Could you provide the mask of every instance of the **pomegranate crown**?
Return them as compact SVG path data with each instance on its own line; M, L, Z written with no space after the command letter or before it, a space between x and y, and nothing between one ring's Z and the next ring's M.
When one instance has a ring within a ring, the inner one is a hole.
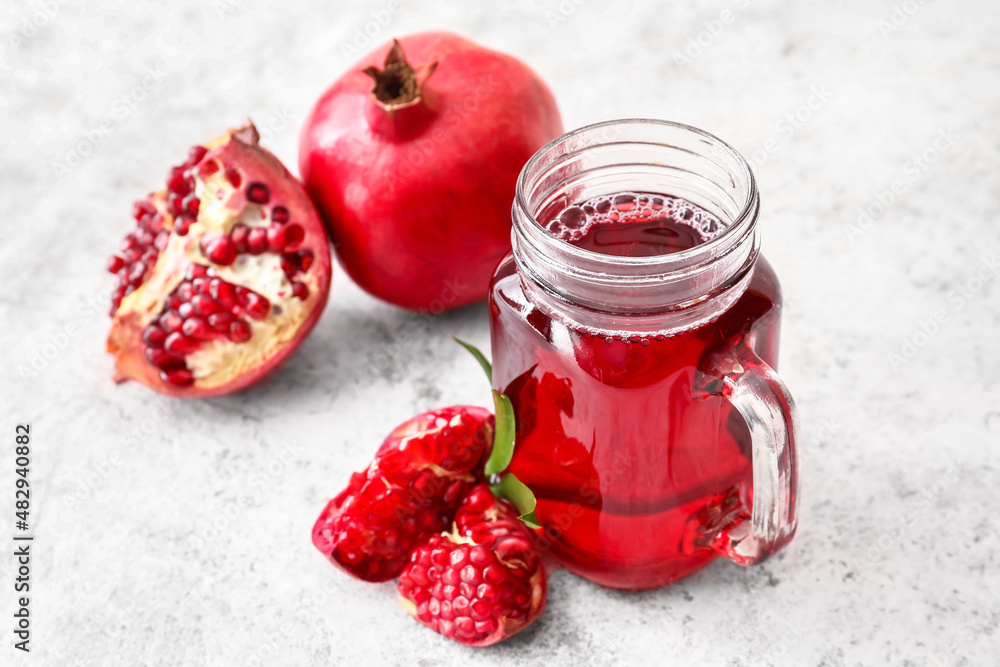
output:
M372 97L387 109L395 109L417 103L421 100L421 89L426 81L436 69L437 62L414 69L407 61L400 42L394 38L393 44L385 58L382 69L372 66L366 67L362 72L373 79Z

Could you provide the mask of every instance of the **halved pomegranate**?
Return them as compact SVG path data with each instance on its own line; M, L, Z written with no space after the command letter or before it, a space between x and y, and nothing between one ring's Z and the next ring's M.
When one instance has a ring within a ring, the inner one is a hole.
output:
M259 146L257 129L250 122L207 144L191 148L187 161L171 170L166 187L135 203L133 213L137 227L126 235L117 254L112 257L107 268L119 278L112 296L112 325L106 349L115 356L115 381L136 380L162 393L182 397L213 397L239 390L258 380L284 360L305 338L321 314L330 291L331 266L326 230L304 188L271 153Z

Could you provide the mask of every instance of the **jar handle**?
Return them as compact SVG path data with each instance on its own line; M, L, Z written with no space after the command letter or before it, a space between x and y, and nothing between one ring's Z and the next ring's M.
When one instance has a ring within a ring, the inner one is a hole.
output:
M796 501L798 481L795 443L798 420L795 404L786 386L773 369L757 356L747 336L741 336L702 362L695 374L695 395L722 397L730 402L745 420L751 435L753 485L751 514L747 512L735 489L718 503L701 512L702 539L698 543L709 546L725 557L741 565L751 565L764 561L790 541L796 529Z

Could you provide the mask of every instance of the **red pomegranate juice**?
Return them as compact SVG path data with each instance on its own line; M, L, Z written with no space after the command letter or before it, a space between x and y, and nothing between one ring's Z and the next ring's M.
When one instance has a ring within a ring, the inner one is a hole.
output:
M758 258L749 286L736 303L710 322L689 330L648 335L611 335L574 323L533 301L510 256L497 269L491 292L491 322L495 384L511 398L517 414L517 446L510 470L532 488L538 500L537 513L545 529L539 542L556 560L575 573L606 586L627 589L651 588L675 581L709 564L718 554L708 545L719 528L741 515L748 517L752 486L750 435L741 415L724 399L698 393L693 384L701 360L738 334L750 334L757 354L773 368L777 360L780 289L774 272L763 257ZM625 192L581 202L538 219L552 234L578 247L612 256L649 256L680 252L705 242L725 230L725 225L710 213L685 200L663 195Z

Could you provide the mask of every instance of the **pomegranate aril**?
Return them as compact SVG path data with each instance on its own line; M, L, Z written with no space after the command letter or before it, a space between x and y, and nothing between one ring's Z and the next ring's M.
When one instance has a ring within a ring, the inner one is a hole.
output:
M301 271L306 272L309 270L313 263L314 257L313 251L309 249L305 249L298 252L298 265Z
M128 276L130 285L137 287L141 284L147 268L146 264L142 261L138 261L130 267Z
M169 233L165 230L159 231L154 239L153 246L158 250L163 250L167 245L169 241Z
M239 188L242 183L242 177L238 170L234 168L226 168L225 175L230 184L235 188Z
M213 263L224 266L230 265L235 261L237 254L237 250L235 245L229 236L219 236L209 241L203 248L203 252Z
M307 286L303 283L298 281L292 282L292 289L293 295L301 300L305 300L309 294L309 290Z
M193 165L201 161L208 151L204 146L196 145L189 150L188 158L188 162Z
M132 212L134 219L138 221L146 217L156 213L156 209L147 200L138 200L134 202Z
M183 211L193 217L197 218L200 208L200 200L192 194L190 194L183 200Z
M195 293L204 294L209 294L211 279L205 277L194 279L191 283Z
M285 231L284 248L290 248L299 245L304 239L305 233L301 225L295 224L291 224L285 227Z
M171 171L169 178L168 176L167 187L168 191L172 193L181 193L184 188L185 176L183 168L179 167L174 167Z
M211 176L219 171L220 165L218 161L213 159L206 162L200 166L201 174L205 177Z
M183 319L177 311L169 310L160 316L159 321L159 326L169 333L172 333L180 331L183 324Z
M234 226L230 232L230 237L236 249L237 253L242 253L247 251L247 241L250 230L246 225L239 223Z
M193 224L194 220L185 216L179 216L175 221L174 231L181 236L185 236L188 234L191 224Z
M206 275L208 267L200 264L190 264L185 273L185 278L189 281Z
M273 223L284 224L291 218L287 208L281 205L273 207L271 214L271 219Z
M179 361L177 357L172 355L161 347L147 347L145 350L145 355L148 361L153 365L159 368L167 368L176 367Z
M115 274L125 266L125 260L120 257L114 254L109 260L107 266L109 273Z
M183 302L178 309L178 314L185 320L195 314L194 310L194 306L189 302Z
M298 271L298 257L294 254L283 254L280 263L280 265L284 274L291 280Z
M246 193L247 200L259 204L267 204L270 198L269 188L265 184L258 182L252 182L247 186Z
M232 285L217 278L211 279L209 293L221 308L230 310L237 305L236 291Z
M248 315L253 318L258 320L263 319L270 313L270 302L264 297L254 292L248 292L245 302L242 304Z
M162 346L167 336L167 332L161 328L155 325L150 325L145 328L142 337L148 347L158 348Z
M286 231L288 228L282 225L273 224L266 230L267 242L267 249L273 252L280 252L284 250L286 243Z
M183 203L184 199L184 195L175 192L168 197L168 210L174 215L178 215L184 212Z
M247 251L256 256L268 250L268 228L257 227L250 229L247 239Z
M163 381L178 386L188 386L194 383L194 379L193 374L186 368L161 371L160 376Z
M190 317L183 322L182 331L184 335L195 339L208 340L214 337L215 334L208 324L207 321L199 317Z
M207 294L198 294L192 298L191 303L196 312L203 316L207 316L219 311L221 307L214 301L212 297ZM211 294L211 280L208 287ZM220 280L216 278L213 280Z
M252 334L251 329L247 322L237 319L230 323L228 337L234 342L240 343L248 341L251 337Z
M221 311L208 316L207 321L209 325L215 330L221 332L227 332L235 317L229 312L225 311Z
M199 345L198 341L187 337L179 332L173 332L165 340L163 349L176 356L183 356L195 351L198 349Z

